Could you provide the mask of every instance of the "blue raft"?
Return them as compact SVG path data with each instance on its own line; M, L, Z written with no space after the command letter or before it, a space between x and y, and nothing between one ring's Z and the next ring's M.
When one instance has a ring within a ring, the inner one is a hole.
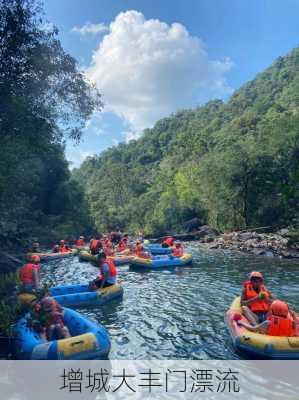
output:
M123 288L121 285L117 284L101 289L95 291L91 291L88 284L80 284L78 285L69 285L53 287L49 289L50 295L53 296L58 303L63 306L69 307L92 306L97 306L102 305L109 302L113 300L122 298L123 294Z
M182 266L187 265L192 263L192 254L185 254L181 257L158 256L147 259L142 258L138 257L134 257L130 264L131 267L141 269L154 269L169 268L173 268Z
M59 359L66 360L78 360L101 359L107 359L110 349L110 342L108 334L104 327L90 320L72 309L64 308L64 322L73 337L48 342L41 338L33 329L28 326L28 321L31 314L27 314L16 323L15 328L16 339L15 342L15 355L17 359L23 359L27 360L31 359L40 360L55 360Z
M144 249L149 252L153 255L164 255L171 254L172 250L172 248L170 247L162 247L162 245L160 244L146 244L148 245L144 245Z

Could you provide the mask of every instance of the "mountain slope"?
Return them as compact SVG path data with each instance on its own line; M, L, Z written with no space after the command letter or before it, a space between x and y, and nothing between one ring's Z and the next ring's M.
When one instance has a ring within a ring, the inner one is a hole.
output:
M299 165L299 47L284 57L280 57L267 69L234 93L227 104L217 99L193 110L183 110L157 122L153 128L145 130L143 136L138 140L109 149L100 155L85 161L80 169L74 171L74 176L84 187L97 228L101 231L116 228L133 231L142 228L148 233L158 234L180 228L184 220L197 216L219 229L228 229L264 225L282 225L292 223L297 217Z

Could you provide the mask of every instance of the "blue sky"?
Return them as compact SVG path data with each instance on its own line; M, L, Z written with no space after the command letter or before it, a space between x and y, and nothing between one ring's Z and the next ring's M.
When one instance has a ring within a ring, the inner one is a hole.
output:
M65 49L78 60L80 67L85 69L88 76L99 88L104 97L105 111L93 117L86 127L84 137L79 147L67 142L66 155L74 166L78 166L87 155L97 154L120 141L126 141L139 136L144 128L152 126L156 120L181 108L193 107L212 98L222 98L226 100L232 92L272 63L275 58L286 53L299 44L299 0L187 0L86 0L44 0L46 18L58 27L60 39Z

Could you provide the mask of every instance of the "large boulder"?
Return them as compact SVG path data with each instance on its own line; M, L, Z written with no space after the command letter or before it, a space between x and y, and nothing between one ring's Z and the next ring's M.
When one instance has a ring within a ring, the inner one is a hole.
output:
M239 240L246 241L250 239L252 239L256 237L256 232L242 232L244 233L239 233Z
M191 232L195 230L198 230L202 224L202 223L199 218L196 217L183 223L183 225L184 229L188 232Z

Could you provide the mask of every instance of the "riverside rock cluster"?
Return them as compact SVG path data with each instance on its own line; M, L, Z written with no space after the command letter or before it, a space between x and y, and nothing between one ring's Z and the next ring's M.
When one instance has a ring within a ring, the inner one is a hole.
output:
M258 255L277 256L283 258L299 258L299 244L294 244L291 239L292 235L290 229L282 229L275 233L259 233L255 231L245 231L226 233L217 235L210 230L206 229L207 234L200 238L199 237L200 242L205 243L205 246L211 249L225 249L242 251Z

